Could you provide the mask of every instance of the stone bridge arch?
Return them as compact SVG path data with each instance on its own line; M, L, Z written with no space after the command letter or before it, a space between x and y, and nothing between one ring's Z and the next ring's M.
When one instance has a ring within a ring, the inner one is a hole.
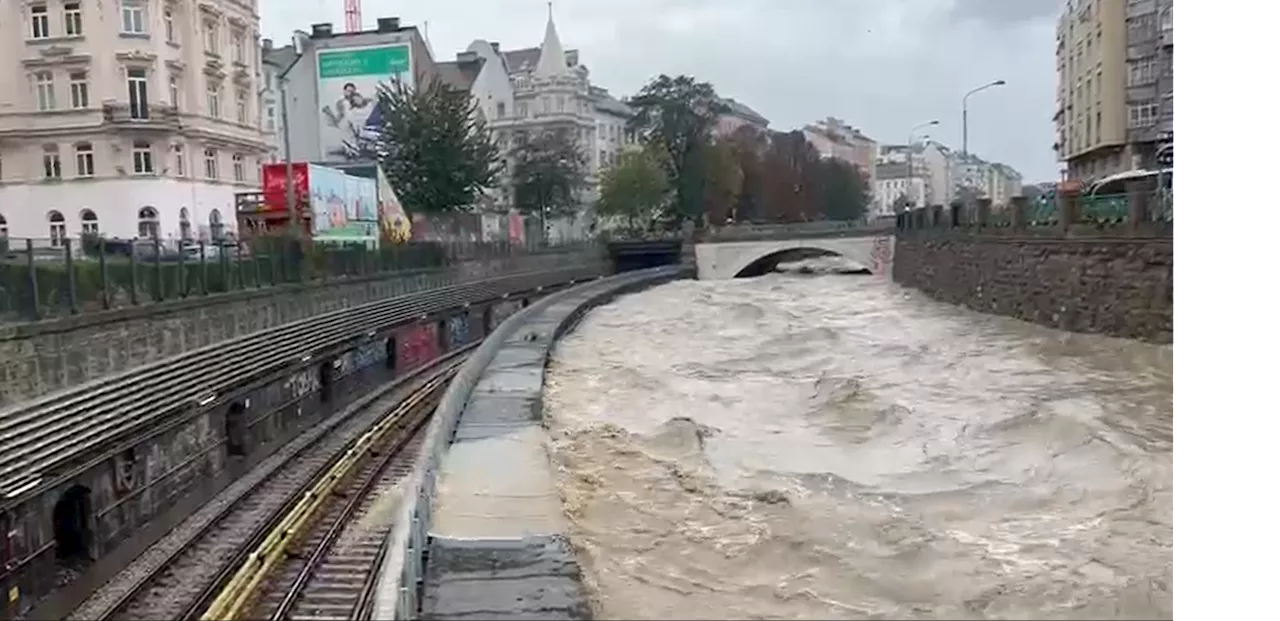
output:
M887 235L876 237L832 238L712 243L699 244L695 248L699 279L726 279L759 275L770 271L780 263L822 256L840 256L860 265L877 274L887 274L892 262L893 238Z

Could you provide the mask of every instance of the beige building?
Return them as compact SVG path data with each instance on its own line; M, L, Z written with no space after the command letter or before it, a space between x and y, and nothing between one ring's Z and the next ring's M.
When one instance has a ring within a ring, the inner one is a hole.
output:
M203 0L198 3L169 0L21 0L0 4L0 236L45 238L47 245L59 246L83 233L123 238L217 238L235 226L233 193L258 186L259 162L268 149L259 125L259 21L256 0Z
M1058 136L1055 148L1066 165L1066 178L1086 183L1127 170L1157 168L1161 146L1172 142L1173 88L1172 0L1068 0L1057 26L1057 109L1055 115Z

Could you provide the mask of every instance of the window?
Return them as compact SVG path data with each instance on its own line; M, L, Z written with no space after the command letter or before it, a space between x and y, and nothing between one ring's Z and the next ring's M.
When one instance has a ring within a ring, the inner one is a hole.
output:
M1158 118L1158 105L1153 102L1146 102L1144 103L1132 103L1128 105L1129 117L1128 127L1132 128L1139 128L1149 126L1155 123Z
M47 179L58 179L62 177L59 151L57 145L45 145L44 150L43 159L44 177Z
M215 208L209 213L210 234L213 240L221 240L224 236L223 226L220 212Z
M97 235L99 232L99 225L98 218L95 212L89 209L83 209L80 214L82 230L82 235L89 236Z
M83 34L81 6L79 2L66 2L64 5L64 31L67 36L78 36Z
M219 85L211 83L207 87L207 112L210 117L217 118L220 116Z
M128 94L131 119L149 119L149 112L147 98L147 79L146 70L141 68L129 68L127 72Z
M180 237L184 240L190 240L192 237L192 232L188 209L185 207L181 207L179 214Z
M8 237L7 220L0 214L0 239L4 239Z
M92 143L81 143L76 145L75 150L76 175L80 177L91 177L95 175L94 166L94 152Z
M146 26L145 5L138 0L126 0L121 9L123 22L122 27L122 33L138 35L147 34Z
M177 43L174 19L173 10L169 8L165 8L163 14L165 37L166 42L173 43Z
M497 102L497 118L504 118L506 114L505 102Z
M154 174L153 158L150 143L145 141L134 141L132 150L133 170L134 174Z
M51 245L55 247L60 247L66 244L66 225L64 216L57 210L48 212L47 219L49 226Z
M37 110L42 111L53 110L56 106L56 100L54 88L53 75L51 71L39 71L34 74Z
M270 132L274 132L276 127L275 114L275 108L272 106L268 106L265 113L266 119L266 131Z
M175 110L179 108L180 88L180 82L178 76L171 75L169 78L169 92L170 104Z
M205 52L212 54L217 54L218 48L218 25L216 20L210 19L204 20Z
M205 178L212 180L216 180L218 176L217 150L209 148L204 150L204 156Z
M242 90L237 90L236 95L236 118L238 123L244 124L248 124L248 95L246 91Z
M159 239L159 221L158 212L150 206L146 206L138 211L138 236L142 238Z
M245 181L245 171L243 154L235 154L232 156L233 168L233 177L235 181L240 182Z
M71 107L74 109L83 109L89 107L89 94L87 78L87 73L82 71L79 71L70 73L70 91Z
M50 37L50 27L48 9L46 5L36 5L31 7L31 28L30 35L32 39L45 39Z
M1134 86L1143 85L1153 82L1157 76L1156 66L1154 58L1144 58L1132 62L1129 67L1129 75L1128 86Z
M183 177L187 176L186 167L185 151L183 145L179 144L175 144L172 148L173 149L175 164L175 174L179 177Z
M243 64L245 60L244 49L245 37L243 32L234 32L232 35L232 53L234 62Z

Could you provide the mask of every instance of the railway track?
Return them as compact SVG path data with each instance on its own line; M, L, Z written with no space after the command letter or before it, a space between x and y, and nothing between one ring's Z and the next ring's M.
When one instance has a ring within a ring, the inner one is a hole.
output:
M468 347L414 371L384 392L335 415L307 431L245 475L142 554L137 560L87 599L67 618L104 620L165 621L196 618L230 571L241 563L247 547L262 539L269 527L302 498L371 431L390 418L431 406L431 401L441 393L473 347Z
M430 416L408 413L399 421L392 423L381 437L370 442L367 451L349 466L337 465L327 494L302 500L296 511L302 516L298 523L283 522L276 527L280 539L250 556L239 572L241 579L228 584L201 617L206 620L245 619L281 621L343 621L370 618L374 582L406 476L413 471L415 452L407 449L422 442ZM269 548L278 552L272 559ZM311 507L301 506L310 500Z
M68 467L78 470L89 466L100 456L113 454L115 445L135 440L143 429L164 430L155 420L174 410L188 406L212 407L247 376L263 376L280 367L348 341L363 333L374 332L423 316L483 300L500 298L509 292L554 286L580 278L583 270L568 268L514 275L449 286L333 312L197 350L42 400L32 405L0 411L0 492L5 495L0 508L22 502L26 496L51 483L45 473L73 476ZM150 412L154 416L137 416L138 412Z

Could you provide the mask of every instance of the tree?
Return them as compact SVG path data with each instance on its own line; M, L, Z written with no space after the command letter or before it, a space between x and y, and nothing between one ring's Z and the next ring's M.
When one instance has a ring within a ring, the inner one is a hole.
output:
M580 202L579 190L585 186L586 162L572 130L557 128L536 131L513 150L514 165L512 173L514 200L517 208L527 214L537 214L542 218L544 228L550 218L565 215L574 215Z
M704 211L703 201L706 194L706 148L719 117L726 109L711 85L686 75L673 77L663 74L653 79L626 102L637 112L627 126L650 148L664 155L662 162L676 195L674 216L679 220L700 218Z
M765 200L765 213L768 220L778 222L801 222L815 219L818 214L818 200L820 185L818 168L820 156L799 130L785 133L773 133L763 160L763 192Z
M637 221L651 221L662 208L669 191L669 186L665 171L661 165L658 157L646 150L623 152L618 163L603 174L597 211L600 215L618 217L626 220L628 230L635 231Z
M380 163L406 210L413 212L457 211L471 205L482 190L492 185L500 172L499 151L492 141L473 97L468 92L455 89L435 77L425 89L417 89L396 77L378 88L378 99L383 121L376 148Z
M765 221L765 206L764 183L765 179L764 156L769 147L768 135L751 125L743 125L732 132L725 140L730 148L734 160L742 175L740 189L732 211L735 221Z
M705 195L706 213L708 222L717 225L723 225L730 219L736 220L735 213L739 197L743 189L744 174L735 156L734 147L728 140L716 140L705 147L706 178Z
M817 163L819 182L818 211L830 220L860 220L866 213L869 199L866 182L860 171L854 166L845 161L834 158L824 158Z

